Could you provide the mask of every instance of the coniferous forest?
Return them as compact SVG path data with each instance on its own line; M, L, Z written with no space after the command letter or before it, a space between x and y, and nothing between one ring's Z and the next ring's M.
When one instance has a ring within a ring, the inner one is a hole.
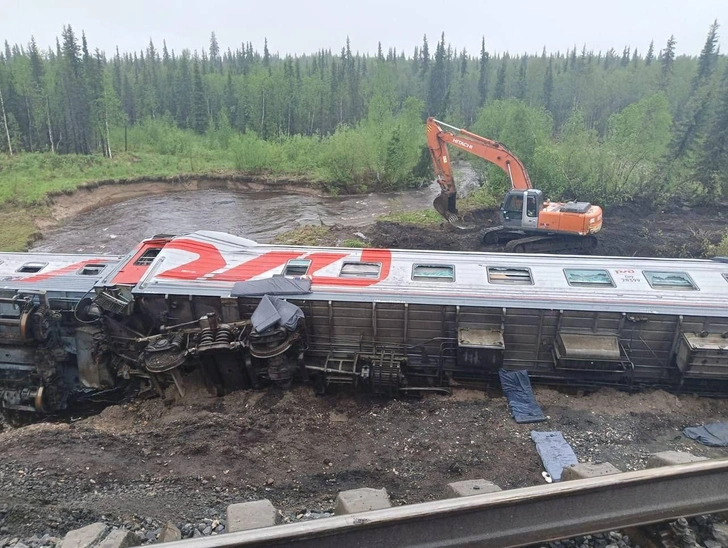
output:
M28 44L4 44L0 62L0 200L34 201L45 191L85 179L223 169L321 180L334 192L401 189L431 178L423 121L428 114L504 143L524 161L535 184L553 198L577 197L606 205L634 199L660 204L677 197L687 203L708 203L728 197L728 64L718 48L718 22L709 27L703 49L697 57L679 54L679 36L653 41L646 52L627 47L602 52L576 47L565 52L490 53L486 36L478 52L469 52L449 43L446 36L425 37L408 52L380 47L376 54L361 54L347 41L340 51L324 50L307 55L277 54L266 41L259 50L251 42L223 48L213 34L203 49L175 51L171 44L151 42L136 52L103 52L67 25L53 47L44 50L31 38ZM500 189L505 178L481 161L472 161L490 189Z

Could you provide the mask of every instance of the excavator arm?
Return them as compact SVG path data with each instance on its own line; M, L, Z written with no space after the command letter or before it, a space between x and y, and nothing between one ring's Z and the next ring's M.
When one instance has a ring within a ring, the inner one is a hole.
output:
M428 146L432 159L437 181L441 188L441 193L433 203L436 210L447 220L452 223L457 220L456 191L450 159L447 146L449 144L471 153L501 168L508 176L513 189L524 190L533 188L525 166L513 153L500 143L480 136L465 130L454 127L430 117L427 121L426 129Z

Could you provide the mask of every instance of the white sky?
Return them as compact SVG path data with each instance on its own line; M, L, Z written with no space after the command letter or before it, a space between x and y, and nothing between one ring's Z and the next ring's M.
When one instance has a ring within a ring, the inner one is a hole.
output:
M628 44L644 54L652 38L658 51L672 34L677 38L677 54L698 55L712 20L716 19L726 27L720 29L722 51L728 51L728 0L606 0L602 2L578 0L337 0L128 0L105 2L98 0L0 0L0 39L25 45L33 34L41 47L53 45L64 24L71 24L75 31L85 30L91 49L98 47L110 54L118 44L122 52L144 49L151 37L159 50L165 38L170 49L207 49L211 30L216 32L221 49L236 48L244 41L251 41L260 52L266 36L271 52L303 54L327 47L338 53L349 35L353 51L376 53L377 41L382 42L385 53L389 47L403 48L409 57L426 32L432 48L443 30L449 43L459 50L465 47L472 54L479 52L481 36L485 35L487 48L491 52L540 52L544 44L549 52L574 47L605 51L612 47L619 51Z

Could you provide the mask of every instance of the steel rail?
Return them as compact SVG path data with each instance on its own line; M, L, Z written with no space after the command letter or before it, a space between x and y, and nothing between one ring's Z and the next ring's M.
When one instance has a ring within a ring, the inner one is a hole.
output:
M429 548L452 547L518 547L599 532L659 522L689 516L728 510L728 458L539 486L403 506L380 510L169 543L168 548L240 548L280 546L291 548L371 548L396 547Z

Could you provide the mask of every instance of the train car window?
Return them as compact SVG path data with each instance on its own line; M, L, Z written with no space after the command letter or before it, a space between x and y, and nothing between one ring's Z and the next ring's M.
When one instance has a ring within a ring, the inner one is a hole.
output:
M413 265L412 278L414 280L429 281L444 281L451 282L455 280L454 270L454 266L450 265L415 264Z
M107 265L105 264L87 264L78 271L78 275L83 275L94 276L99 275Z
M161 248L149 248L134 262L134 266L149 266L159 254L161 252Z
M595 286L606 287L604 286L614 287L615 285L608 271L599 269L563 269L568 283L572 286Z
M311 264L311 261L307 259L293 259L288 261L284 270L284 276L305 276L307 273Z
M725 280L728 281L728 273L723 273L725 274L722 274Z
M359 278L379 278L381 269L381 263L350 262L345 262L342 267L339 275L340 277Z
M494 284L532 285L533 281L530 269L526 268L508 267L487 267L488 278L488 282Z
M23 273L36 273L42 270L49 263L45 262L29 262L22 265L17 271Z
M687 273L681 272L670 272L648 271L642 271L648 282L653 289L693 290L697 290L697 287Z

